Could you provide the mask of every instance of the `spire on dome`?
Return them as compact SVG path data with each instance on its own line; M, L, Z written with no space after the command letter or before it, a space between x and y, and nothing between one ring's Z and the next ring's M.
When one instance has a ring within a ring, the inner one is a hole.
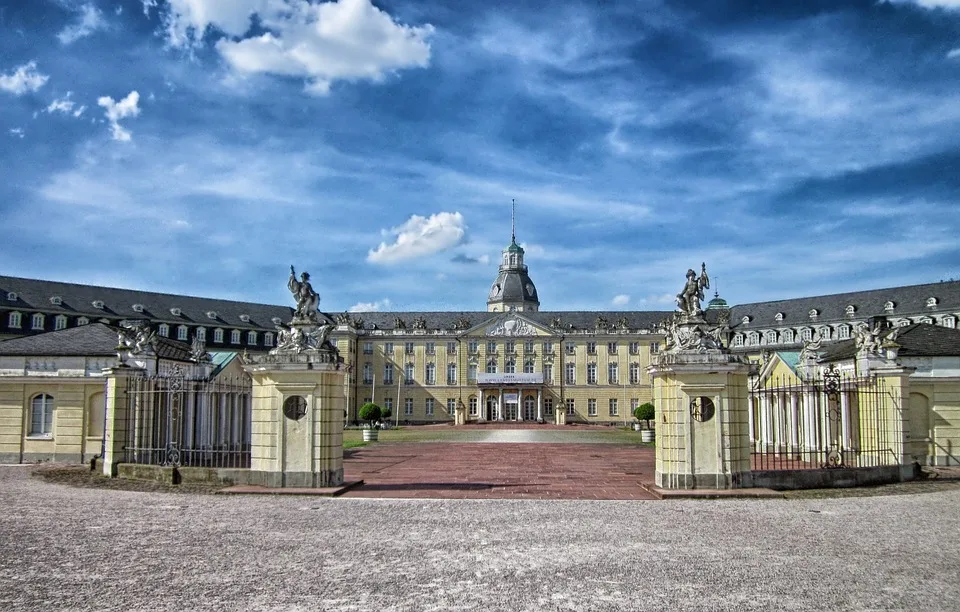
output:
M515 199L512 198L512 203L511 226L511 242L514 243L516 242L515 237Z

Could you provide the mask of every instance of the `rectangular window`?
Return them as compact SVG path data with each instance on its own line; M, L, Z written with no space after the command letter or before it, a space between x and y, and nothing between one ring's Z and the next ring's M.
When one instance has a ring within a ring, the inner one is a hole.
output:
M608 342L607 344L607 348L608 354L613 355L617 354L618 350L617 342Z
M477 380L478 370L478 366L475 364L468 364L468 382L474 382Z
M248 331L247 338L247 344L250 345L256 345L257 343L257 332L255 331Z
M195 337L202 341L206 341L206 328L202 327L198 327L195 332ZM270 335L272 336L272 332Z
M22 315L18 312L10 312L8 320L8 326L11 328L20 328L21 326Z
M576 384L576 367L574 363L567 363L565 366L565 383L571 385Z
M574 355L576 351L576 344L573 342L566 342L565 345L565 350L568 355Z
M512 359L508 359L505 364L505 373L511 374L516 373L516 362Z
M618 363L608 363L608 384L614 385L615 384L619 384L618 379Z
M533 360L529 360L524 363L523 372L530 374L535 373L535 365Z
M224 330L218 328L214 330L214 343L223 343L224 335Z
M591 363L587 365L587 384L597 384L597 363Z
M575 400L572 398L568 398L566 401L566 412L567 416L575 416Z
M553 398L544 398L543 403L544 412L545 416L553 416Z
M425 374L425 383L431 385L436 384L436 367L434 363L430 363L426 365Z
M468 353L473 354L478 353L479 344L477 340L468 340Z
M392 413L393 409L393 401L392 397L385 397L383 402L383 406L384 408Z
M414 353L414 343L412 342L406 342L404 346L404 352L409 355Z
M426 354L432 355L435 354L435 343L433 342L429 342L425 343L425 350Z
M264 347L270 347L274 346L274 334L271 332L266 332L264 335Z
M497 351L497 346L496 342L491 341L487 343L487 353L490 354L495 354Z
M177 330L177 339L183 341L187 340L189 331L187 326L179 326Z
M457 367L455 363L449 363L447 369L447 385L457 385Z
M531 340L525 341L524 348L525 353L533 353L534 351L534 342Z
M553 354L553 343L551 342L547 342L543 343L543 351L544 355L549 355Z
M470 416L478 416L478 402L476 397L472 397L468 399L469 412Z
M413 406L414 402L413 398L404 398L404 416L413 416Z
M371 342L364 342L363 345L363 354L364 354L368 355L373 354L373 343Z
M457 342L448 342L447 345L447 354L450 355L455 355L457 352Z
M58 315L55 319L55 330L61 330L67 328L67 317L62 315Z
M588 416L597 416L597 399L588 399Z
M619 416L618 401L616 398L611 398L609 401L609 409L608 416Z
M591 355L595 355L597 351L596 344L596 342L587 342L587 353Z
M548 364L543 366L544 382L548 384L553 384L553 364Z
M388 355L392 355L394 351L394 343L392 342L385 342L384 345L384 354Z
M32 329L36 330L40 330L44 329L44 315L41 313L36 313L31 316Z
M231 343L234 344L239 344L240 342L240 331L238 330L232 330L231 333Z
M384 371L383 380L384 384L392 384L394 377L394 368L393 364L384 364Z
M507 341L505 344L505 353L511 353L509 354L515 353L515 342L513 341Z
M405 384L410 385L414 384L415 380L414 373L414 365L415 364L411 363L406 364L404 372Z
M638 363L632 363L629 367L629 378L630 384L639 384L640 380L640 367Z
M635 355L639 354L640 343L638 342L630 342L629 345L629 352L631 355Z
M448 398L447 403L447 411L449 416L455 416L457 400L454 398Z
M362 382L367 385L372 384L373 380L372 369L372 365L369 361L363 364L362 375Z
M435 400L432 398L427 398L425 401L425 412L426 416L434 416Z
M658 342L651 342L650 347L650 352L651 354L655 354L659 353L660 347L660 343Z
M637 398L631 398L630 403L630 407L631 413L630 411L631 416L636 410L636 409L639 405L639 399Z
M169 326L166 324L160 324L158 328L158 334L163 337L168 337L169 335ZM236 341L239 342L239 339Z

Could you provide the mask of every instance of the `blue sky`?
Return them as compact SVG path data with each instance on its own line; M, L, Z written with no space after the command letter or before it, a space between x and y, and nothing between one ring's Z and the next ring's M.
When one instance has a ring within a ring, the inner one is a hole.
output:
M0 274L283 304L291 301L284 284L290 263L311 273L324 310L483 310L501 250L510 240L510 199L517 201L517 234L544 310L670 310L686 270L705 261L715 286L733 304L960 278L960 0L754 2L624 0L551 2L415 0L312 2L296 0L0 0Z

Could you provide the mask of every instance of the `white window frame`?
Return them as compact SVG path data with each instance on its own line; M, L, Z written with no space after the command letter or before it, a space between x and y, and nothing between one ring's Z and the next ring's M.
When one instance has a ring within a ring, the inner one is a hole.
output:
M565 384L572 385L576 385L576 364L572 362L568 362L565 366L564 378Z
M455 416L456 412L456 406L457 400L454 398L447 398L447 412L449 416Z
M617 398L610 398L608 408L608 416L613 417L619 416L619 407Z
M434 416L435 408L435 400L432 398L425 398L425 415L429 417L430 416Z
M413 398L404 398L404 416L413 416L413 408L414 402Z
M588 407L587 405L587 417L594 417L598 416L597 407L597 401L594 397L587 400Z
M54 397L46 393L41 393L32 397L30 401L30 425L28 437L37 438L53 438L54 408Z
M449 363L447 367L447 385L457 385L457 365L454 363Z
M269 347L274 346L274 336L273 332L264 332L264 346Z
M14 311L9 313L8 318L8 327L17 329L21 328L22 324L22 313Z
M433 362L426 364L425 371L425 384L432 385L436 384L436 366Z
M221 328L214 329L213 342L216 343L222 344L224 339L224 330Z
M247 345L257 345L257 332L253 330L249 330L247 334Z
M478 416L479 413L478 408L478 400L476 396L471 396L468 400L469 416Z
M567 416L575 416L576 406L575 398L566 398L566 412Z
M409 361L404 368L404 384L409 385L414 384L415 380L415 364Z
M55 317L55 327L54 325L55 330L61 330L67 327L68 320L66 316L61 314Z
M617 362L608 363L608 384L614 385L619 383L619 368Z
M240 330L233 329L235 330L231 330L230 339L230 344L240 344Z
M597 384L598 377L597 376L597 365L595 362L587 363L586 374L586 384Z
M42 313L34 313L31 317L31 329L36 330L43 330L45 323L45 315Z
M180 325L177 329L177 339L181 341L187 341L189 338L189 330L188 326L184 325Z

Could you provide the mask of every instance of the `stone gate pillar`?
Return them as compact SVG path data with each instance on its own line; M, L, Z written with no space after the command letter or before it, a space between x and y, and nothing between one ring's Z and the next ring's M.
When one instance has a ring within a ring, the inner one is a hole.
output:
M105 428L103 444L102 469L104 476L116 477L118 464L124 461L126 446L132 441L128 439L130 431L130 420L133 416L133 407L131 403L137 395L130 390L130 380L144 375L145 369L127 366L119 366L103 371L106 379L105 392Z
M677 353L663 355L649 370L654 382L654 403L657 409L655 482L657 486L666 489L723 489L749 486L750 458L748 380L749 366L738 357L721 353Z

